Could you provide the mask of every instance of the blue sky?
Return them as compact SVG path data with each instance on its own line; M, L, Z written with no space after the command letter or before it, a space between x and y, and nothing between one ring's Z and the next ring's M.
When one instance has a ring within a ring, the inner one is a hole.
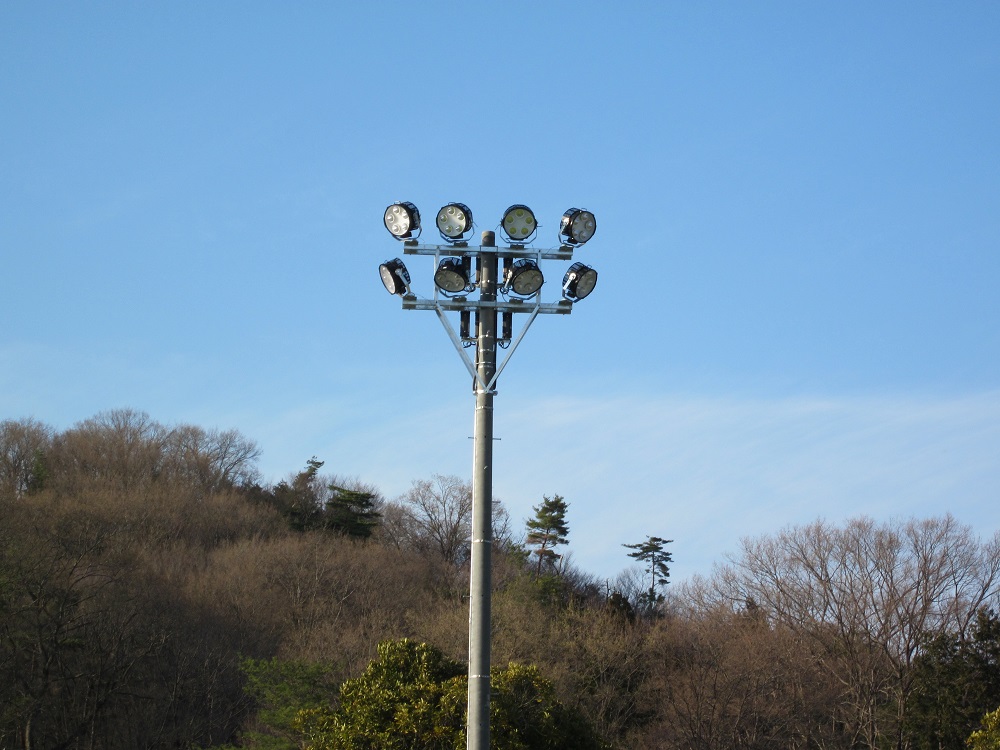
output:
M316 454L333 471L375 483L391 498L432 473L470 475L473 403L468 376L433 313L403 312L378 281L377 265L401 251L380 222L385 205L412 200L429 216L443 203L459 200L473 208L479 230L494 229L507 205L526 202L542 222L538 245L552 245L563 210L582 205L597 214L598 234L577 256L600 271L598 289L570 315L537 319L503 376L496 404L495 492L521 522L544 495L563 494L570 503L570 549L578 566L610 578L630 562L620 546L653 535L674 539L674 579L708 571L746 535L773 532L788 524L869 514L880 519L953 513L986 537L1000 528L1000 10L996 3L515 3L239 3L7 2L0 9L0 418L36 417L62 430L102 410L130 405L160 420L239 429L262 444L264 474L277 480ZM416 292L431 294L430 259L410 258ZM553 301L564 264L551 262L544 299Z

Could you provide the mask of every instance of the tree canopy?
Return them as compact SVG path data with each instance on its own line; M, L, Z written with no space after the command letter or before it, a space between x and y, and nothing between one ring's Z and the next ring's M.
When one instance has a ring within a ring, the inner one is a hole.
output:
M431 492L384 502L375 487L324 473L318 457L273 485L258 475L255 443L235 431L161 424L140 411L105 412L60 431L30 420L0 421L0 747L10 750L112 750L226 747L302 750L308 728L317 743L338 741L336 732L390 716L439 743L454 742L463 727L468 581L464 558L464 491L441 494L455 478L417 480ZM494 738L517 748L591 727L600 741L631 750L822 748L829 750L960 750L969 736L986 743L995 729L1000 657L1000 535L984 538L952 517L814 522L750 539L709 577L664 586L665 570L646 566L670 542L654 536L627 548L641 563L611 580L597 579L557 554L568 537L564 500L557 495L534 509L539 528L530 552L511 543L493 547L493 646L494 668ZM392 675L409 675L385 696L381 718L350 696L391 683ZM658 617L635 617L649 597L654 574ZM588 748L590 728L568 746Z
M978 724L982 716L1000 703L1000 619L993 610L980 609L969 631L965 633L947 631L927 638L913 664L911 689L909 693L904 730L916 750L933 750L951 747L960 748L968 735Z
M464 668L432 646L405 640L380 643L377 657L359 677L345 681L340 690L338 709L306 708L296 718L307 750L460 750L466 746L465 729L467 682ZM491 671L491 747L495 750L597 750L603 745L589 724L579 713L558 702L551 684L543 678L536 667L512 664L504 668L494 667Z
M1000 708L986 714L981 721L981 727L970 734L967 743L969 750L1000 750Z
M633 544L626 544L622 546L634 550L627 555L645 564L648 570L650 586L644 597L644 601L647 607L651 609L657 604L663 601L663 595L657 592L657 587L666 585L669 581L669 570L668 563L673 561L671 553L665 550L665 545L673 541L649 535L644 542Z

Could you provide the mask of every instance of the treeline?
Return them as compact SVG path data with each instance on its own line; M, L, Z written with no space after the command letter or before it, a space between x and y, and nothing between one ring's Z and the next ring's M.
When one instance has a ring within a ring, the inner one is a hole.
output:
M454 477L421 478L400 498L386 499L374 488L324 472L316 457L275 485L263 482L258 470L259 447L239 432L162 425L139 411L104 412L61 433L30 419L0 421L0 749L9 750L219 747L305 747L290 718L305 706L299 675L309 674L310 696L338 709L338 689L363 675L389 642L430 643L448 659L463 660L467 647L469 485ZM542 500L527 525L516 523L495 503L493 663L528 665L549 684L560 707L589 721L601 740L619 748L705 750L717 748L961 748L984 714L1000 706L1000 621L996 614L1000 569L1000 537L982 540L950 516L883 523L862 518L840 525L819 522L750 541L710 577L668 588L666 540L654 536L630 547L645 567L612 582L596 580L553 552L571 537L564 499Z

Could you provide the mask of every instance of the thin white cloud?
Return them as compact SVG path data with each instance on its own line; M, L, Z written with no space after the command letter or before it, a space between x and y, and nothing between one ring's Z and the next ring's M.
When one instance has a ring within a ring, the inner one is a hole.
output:
M740 536L767 533L821 516L835 520L867 513L877 518L938 515L948 511L986 535L1000 527L1000 390L961 396L896 395L856 397L776 398L696 397L642 393L591 398L497 399L494 489L519 525L545 495L562 494L570 503L570 547L578 566L609 578L630 563L621 545L655 535L673 539L675 580L709 568L738 547ZM104 379L60 381L67 363L46 350L0 348L6 374L0 400L5 417L33 416L62 429L103 409L126 405L150 411L156 419L237 428L263 445L263 470L268 479L279 479L315 455L327 462L327 469L375 484L390 498L408 489L410 482L437 473L470 476L473 399L448 397L432 407L376 392L375 385L345 390L340 397L311 401L306 393L283 393L281 398L190 399L185 413L168 413L162 394L149 385L162 383L137 365L139 377L123 378L120 359L90 364L90 371L108 373ZM193 396L197 373L161 362L146 368L188 374L170 381ZM14 375L25 371L38 374L31 381Z
M938 515L949 511L984 534L1000 528L1000 392L953 398L893 397L750 399L633 395L603 400L560 398L497 405L494 488L519 522L544 495L561 494L570 502L571 548L578 566L609 578L630 563L620 545L654 535L674 539L675 578L705 571L735 549L741 536L767 533L821 516L834 520L867 513L879 518ZM329 445L348 468L381 485L390 495L403 490L411 480L439 472L469 476L471 401L363 427L334 439Z

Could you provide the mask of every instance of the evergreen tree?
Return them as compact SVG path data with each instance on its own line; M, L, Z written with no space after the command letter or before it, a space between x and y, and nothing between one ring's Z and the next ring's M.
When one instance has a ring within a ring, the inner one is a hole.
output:
M544 496L542 504L533 507L535 517L527 521L526 545L536 548L533 553L538 556L536 575L540 575L543 565L552 566L562 556L555 552L555 546L568 544L568 526L566 522L567 503L562 496L555 495L551 498Z
M663 601L663 595L657 593L657 587L669 584L669 568L667 564L673 561L671 553L665 550L665 545L674 541L652 536L648 536L645 542L633 544L626 544L622 546L636 551L628 553L628 556L646 564L650 580L650 587L643 597L644 603L651 609L658 603Z
M926 641L913 666L913 688L908 698L903 733L917 750L962 749L970 732L975 729L981 717L1000 702L1000 619L992 610L980 610L969 634L944 633Z
M310 663L291 660L245 658L240 665L246 679L244 693L257 704L257 713L248 730L241 734L239 746L256 750L297 750L301 747L300 734L295 726L299 712L328 706L331 694L337 689L331 678L332 666L324 663ZM227 745L214 750L227 750L233 746Z
M325 504L324 527L356 538L366 539L370 537L381 516L375 509L377 496L371 492L349 489L331 484L328 488L332 494Z
M293 530L304 531L325 529L356 538L368 539L382 516L376 509L378 494L362 489L352 489L334 484L324 484L329 480L319 475L319 471L325 464L314 456L307 462L306 467L292 478L291 482L282 481L276 485L267 500L277 507Z
M326 707L302 708L294 721L306 750L455 750L466 747L465 727L468 685L464 667L430 645L405 640L383 642L377 646L378 656L359 677L343 682L335 710ZM584 715L558 701L554 688L534 666L510 663L506 668L491 668L490 745L496 750L601 750L606 747Z
M321 507L318 496L316 478L320 468L325 464L314 456L307 461L306 468L294 476L291 483L283 480L273 489L273 502L285 518L292 530L303 531L315 528L320 523Z
M44 487L50 473L46 460L45 453L40 449L35 451L31 470L26 487L28 494L34 494L40 492Z

